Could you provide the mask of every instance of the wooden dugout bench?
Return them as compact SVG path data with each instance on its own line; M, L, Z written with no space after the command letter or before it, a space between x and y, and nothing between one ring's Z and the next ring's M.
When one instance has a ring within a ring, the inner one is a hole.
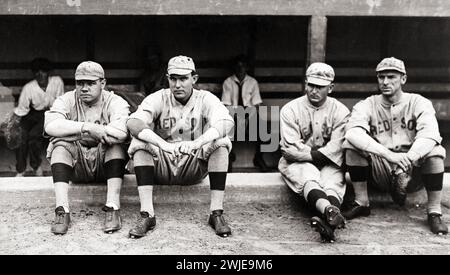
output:
M263 64L253 68L251 74L259 81L263 105L269 107L277 107L267 116L261 116L269 125L272 120L279 121L279 109L288 102L302 95L303 91L304 68L290 64L284 65L274 62L277 64ZM405 91L418 93L430 99L433 103L440 126L441 134L444 138L443 145L450 150L450 88L450 83L443 81L448 78L448 72L446 68L420 67L407 68L408 81L404 88ZM365 67L335 66L336 77L334 91L331 95L345 104L350 110L355 103L369 96L377 93L377 86L374 69ZM135 110L144 97L138 91L138 85L142 69L131 68L127 66L121 67L121 64L104 64L107 80L107 88L114 91L125 98ZM0 69L0 79L4 86L0 88L0 109L2 117L13 108L23 86L32 76L27 68L18 68L16 69ZM222 82L231 73L223 67L223 62L217 62L221 66L216 66L211 62L197 66L200 77L196 87L210 91L220 98L222 91ZM67 67L75 68L77 64L57 64L54 73L60 75L64 80L67 92L75 88L73 77L74 70ZM252 171L252 149L247 146L237 147L237 154L241 155L235 165L243 171ZM269 166L275 169L279 156L279 152L272 153L265 153L265 159ZM279 129L272 129L272 134L279 134ZM446 162L446 167L450 167L450 160ZM303 64L301 61L296 64Z

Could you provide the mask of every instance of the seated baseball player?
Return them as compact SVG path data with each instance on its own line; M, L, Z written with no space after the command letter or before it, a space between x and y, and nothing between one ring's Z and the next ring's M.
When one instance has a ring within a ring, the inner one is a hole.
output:
M188 185L198 183L209 174L211 195L209 223L219 236L225 237L231 234L231 230L225 221L223 215L223 201L228 165L228 156L231 149L231 142L227 135L234 125L233 121L227 109L218 98L208 91L194 89L193 85L199 79L192 58L184 56L177 56L170 59L168 63L167 75L170 89L162 89L146 97L136 112L130 115L127 124L129 130L133 138L128 151L134 163L139 196L141 205L140 216L135 227L130 230L129 234L131 238L143 237L147 232L155 227L156 223L153 204L153 191L154 185Z
M336 228L344 228L345 220L339 211L345 191L344 173L341 167L343 160L343 151L341 147L344 137L344 130L350 111L341 103L335 99L328 96L332 91L334 87L333 81L335 76L333 68L327 64L318 62L310 65L306 71L305 92L307 94L288 103L280 111L280 124L281 140L280 144L282 155L278 167L283 178L291 190L304 197L310 207L318 212L319 216L314 216L311 220L311 226L320 233L323 242L335 242L334 232Z
M110 233L121 229L120 204L120 193L125 167L126 154L121 145L128 136L126 123L129 113L129 105L125 100L111 92L105 90L106 81L103 68L100 64L90 61L85 61L78 65L75 74L76 89L61 96L56 99L51 109L45 113L45 131L51 138L47 152L47 156L50 161L55 189L56 205L56 216L51 228L52 233L61 235L67 233L70 222L68 191L69 181L78 182L107 182L107 192L106 205L102 208L106 213L103 231Z
M368 183L383 191L387 191L391 193L393 201L400 205L404 205L407 195L407 191L419 186L425 186L428 198L427 212L428 216L428 223L432 232L436 234L446 234L448 229L441 219L441 200L443 181L445 150L440 144L442 140L440 135L437 121L432 103L427 99L417 94L404 92L401 87L407 82L407 76L403 60L390 57L382 60L376 68L379 90L380 94L371 96L355 105L348 123L344 146L346 150L346 162L355 193L355 200L349 209L342 214L348 219L370 215L369 200L367 190Z

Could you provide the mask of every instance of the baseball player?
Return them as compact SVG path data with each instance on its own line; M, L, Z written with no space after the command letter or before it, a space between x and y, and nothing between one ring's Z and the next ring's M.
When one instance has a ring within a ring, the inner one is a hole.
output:
M79 64L75 73L76 89L56 99L52 107L45 115L45 132L52 137L47 151L47 156L50 160L55 189L56 205L56 218L50 230L55 234L63 235L67 232L70 222L70 217L68 195L68 185L70 180L77 182L97 182L107 180L107 192L106 205L102 208L105 212L104 232L111 233L121 228L120 205L120 193L125 167L126 152L122 149L121 144L128 136L126 125L126 120L129 114L129 104L119 96L105 89L106 81L103 68L100 64L90 61L86 61Z
M311 218L311 226L318 231L325 242L335 242L334 232L335 228L344 228L345 220L339 211L345 191L344 173L341 167L343 160L343 151L341 147L344 139L344 128L349 116L349 110L341 103L335 99L327 96L334 88L333 80L335 75L333 68L327 64L318 62L310 65L306 71L305 92L307 94L288 103L281 109L280 120L281 140L280 144L282 155L278 167L283 178L291 190L303 196L309 205L321 215Z
M376 68L380 94L371 96L355 105L347 126L346 139L344 146L346 150L346 162L355 193L355 200L349 209L342 214L348 219L370 215L369 199L367 193L367 186L368 182L381 190L390 191L393 201L402 206L405 202L408 187L424 185L428 196L428 223L432 232L436 234L446 234L448 229L441 219L441 197L443 181L445 150L440 144L442 140L440 135L433 105L429 100L417 94L404 92L401 87L408 81L403 61L391 56L382 60Z
M129 234L132 239L142 237L156 226L156 222L153 205L153 188L155 184L172 185L186 185L198 183L209 173L211 196L209 223L214 229L217 235L225 237L231 234L231 230L223 218L223 202L228 163L228 155L231 149L231 142L227 135L232 128L234 123L226 108L217 97L205 90L199 90L192 88L198 78L193 59L185 56L177 56L170 59L168 63L167 75L170 89L162 89L146 97L139 107L137 111L130 115L127 125L133 138L128 151L134 162L136 176L141 207L138 221L135 227L130 230Z
M30 164L36 176L43 176L43 172L41 167L42 159L42 155L45 149L47 142L42 136L44 121L44 112L50 108L57 97L64 94L64 83L60 76L52 76L49 74L51 70L51 62L45 58L35 58L31 63L31 69L34 75L34 79L26 84L22 90L19 98L18 105L14 110L14 114L19 121L23 131L23 140L21 146L15 150L17 163L16 162L17 177L23 176L27 166L27 158L29 154Z

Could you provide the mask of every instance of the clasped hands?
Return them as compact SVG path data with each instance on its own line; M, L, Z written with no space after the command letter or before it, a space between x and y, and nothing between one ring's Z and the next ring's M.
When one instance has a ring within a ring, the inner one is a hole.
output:
M201 145L198 141L194 140L195 141L184 141L172 143L166 142L161 146L161 149L166 152L171 154L175 157L177 158L181 156L182 155L195 155L198 149L200 149Z

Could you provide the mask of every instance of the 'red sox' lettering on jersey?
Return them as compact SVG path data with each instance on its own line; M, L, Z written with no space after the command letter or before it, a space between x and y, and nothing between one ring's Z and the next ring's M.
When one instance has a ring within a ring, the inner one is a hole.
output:
M375 140L389 149L394 151L403 152L407 152L417 137L434 139L439 144L442 140L439 131L437 120L435 116L435 111L432 105L431 101L418 94L404 93L398 103L391 104L383 101L382 95L374 95L356 104L353 108L352 115L347 125L347 129L358 127L364 128Z

